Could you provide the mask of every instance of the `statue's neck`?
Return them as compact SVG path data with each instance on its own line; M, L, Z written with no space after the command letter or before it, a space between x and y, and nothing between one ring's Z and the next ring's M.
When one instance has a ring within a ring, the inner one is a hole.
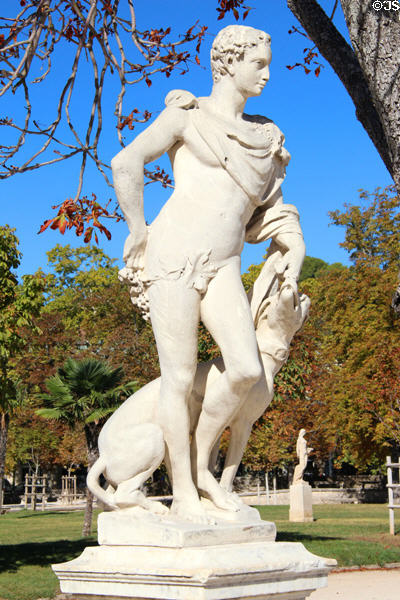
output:
M211 93L206 102L215 114L221 114L225 119L238 120L242 118L247 99L233 84L233 80L228 76L223 76L218 82L214 83Z

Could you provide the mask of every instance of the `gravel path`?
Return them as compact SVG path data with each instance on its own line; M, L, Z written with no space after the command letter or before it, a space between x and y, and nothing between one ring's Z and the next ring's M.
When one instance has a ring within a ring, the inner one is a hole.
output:
M329 574L327 587L314 592L309 596L309 600L400 600L400 569L395 569L387 569L337 572Z

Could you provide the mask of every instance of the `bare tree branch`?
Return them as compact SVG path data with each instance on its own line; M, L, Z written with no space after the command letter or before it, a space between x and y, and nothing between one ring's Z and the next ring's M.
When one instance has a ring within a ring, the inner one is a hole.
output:
M14 140L0 145L0 179L82 155L75 201L81 197L88 158L94 162L108 185L112 186L106 170L110 167L100 158L99 151L104 120L102 102L106 77L118 78L115 107L116 131L120 144L124 145L122 130L127 124L131 130L136 123L143 123L151 116L148 111L130 110L128 118L124 116L123 102L127 86L143 81L150 85L154 76L159 73L169 76L175 68L186 73L189 64L196 57L206 29L195 24L183 35L171 40L171 28L138 31L133 0L121 3L117 0L30 0L16 16L0 17L0 97L12 93L14 104L18 99L26 111L23 123L15 122L12 117L0 115L0 124ZM73 63L69 75L65 78L54 106L55 116L51 122L44 125L37 123L36 105L32 103L30 92L33 86L40 85L56 67L61 51L64 65L70 56ZM91 67L91 84L93 88L93 97L86 123L75 122L72 100L80 92L74 87L81 69L87 69L87 58ZM168 188L172 183L166 173L159 169L145 172L150 181L159 181ZM29 141L30 155L18 164L16 160L22 147ZM18 88L24 89L23 97L18 97ZM32 81L27 81L32 70L35 76ZM62 124L68 124L66 136ZM48 153L52 151L57 154L56 159ZM194 51L187 48L194 44ZM39 71L43 63L43 73Z

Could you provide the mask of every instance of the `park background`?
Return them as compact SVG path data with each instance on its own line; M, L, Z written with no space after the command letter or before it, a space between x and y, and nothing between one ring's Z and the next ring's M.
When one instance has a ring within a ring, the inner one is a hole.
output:
M301 290L311 297L313 307L308 321L293 343L290 359L277 378L274 403L255 425L243 462L241 474L245 482L264 481L265 471L275 475L282 487L288 485L295 461L295 444L299 428L306 427L310 445L316 449L305 476L316 486L338 486L361 482L385 491L385 455L398 456L400 414L398 373L400 368L398 321L389 304L397 282L400 243L398 238L399 202L389 176L369 138L356 119L353 105L330 66L318 57L323 66L317 78L314 66L307 76L302 67L287 69L302 59L307 42L301 35L288 33L296 21L283 2L254 2L245 23L268 31L272 37L271 79L260 98L250 101L246 111L267 115L283 130L292 159L283 188L285 200L299 208L308 254L301 280ZM79 165L75 159L3 180L3 222L16 229L19 244L7 227L1 227L2 311L3 334L0 338L0 358L8 373L2 382L2 413L7 421L8 433L6 472L9 483L6 492L19 501L24 474L48 474L49 498L58 496L61 474L77 474L83 489L86 467L93 459L92 445L108 413L131 391L158 376L157 356L151 329L129 302L128 293L116 279L127 229L124 223L107 222L113 238L100 237L98 245L85 245L70 230L62 238L57 230L36 234L43 221L54 216L51 206L75 195ZM237 22L231 13L219 22L214 2L153 1L151 12L146 2L135 2L140 29L171 25L173 32L186 31L196 20L209 26L200 51L200 66L193 61L187 75L155 76L151 87L142 82L127 92L125 115L135 107L151 111L154 117L162 110L164 97L173 88L189 89L195 95L207 95L211 86L208 55L213 37L223 25ZM102 361L106 375L120 368L122 390L102 389L99 408L70 388L70 403L60 411L52 380L69 358L80 368L90 361ZM55 60L55 70L44 89L36 93L41 123L46 121L72 58L66 42ZM103 157L108 163L118 150L112 85L104 99L110 119L104 124ZM248 289L259 271L266 247L246 246L242 263L244 285ZM150 222L167 198L169 192L156 183L146 187L145 205L146 217ZM102 203L114 195L89 164L82 193L95 193ZM79 123L83 123L90 94L84 68L78 81L79 93L73 107ZM18 94L1 98L1 114L17 120L23 113L23 101ZM199 359L205 361L218 355L219 350L203 327L199 327ZM372 523L372 541L383 547L394 544L382 535L383 513L378 511L380 524ZM168 491L164 470L157 473L148 491ZM36 412L39 408L58 409L60 419L45 419ZM335 16L336 27L348 38L340 9ZM29 562L26 556L30 549L20 547L16 565ZM351 565L361 539L355 538L352 556L342 562ZM141 130L138 124L133 131L123 130L126 142ZM9 518L11 539L21 521ZM7 8L13 15L21 2L9 0ZM367 557L360 561L371 561L378 551L374 546ZM222 441L222 457L230 437L227 431ZM159 159L160 168L169 169L167 161ZM320 4L329 11L333 3L325 1ZM29 545L29 539L22 536L19 543ZM48 560L49 546L42 546ZM371 192L359 197L361 189ZM37 535L38 543L47 543Z

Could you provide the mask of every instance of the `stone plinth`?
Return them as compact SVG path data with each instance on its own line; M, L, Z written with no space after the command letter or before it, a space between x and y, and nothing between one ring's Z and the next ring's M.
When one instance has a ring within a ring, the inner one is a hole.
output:
M290 486L289 497L290 495L290 503L289 520L293 522L309 522L313 521L312 498L312 488L307 482L301 481Z
M276 528L274 523L260 520L242 523L220 522L217 527L210 525L197 525L193 523L170 520L164 520L161 528L158 518L137 519L133 520L131 514L127 513L123 514L115 512L104 512L98 516L98 540L100 545L113 546L137 546L181 548L198 547L256 541L274 541L276 537Z
M80 557L65 563L53 565L53 569L60 581L61 591L73 600L121 600L125 599L182 600L279 600L305 600L315 589L325 586L328 572L335 562L312 555L299 543L278 543L274 541L275 527L273 523L263 522L246 524L240 523L221 523L215 526L192 525L166 520L162 521L150 520L149 529L146 534L146 520L129 519L122 513L103 513L99 519L99 538L103 542L100 547L87 547Z

